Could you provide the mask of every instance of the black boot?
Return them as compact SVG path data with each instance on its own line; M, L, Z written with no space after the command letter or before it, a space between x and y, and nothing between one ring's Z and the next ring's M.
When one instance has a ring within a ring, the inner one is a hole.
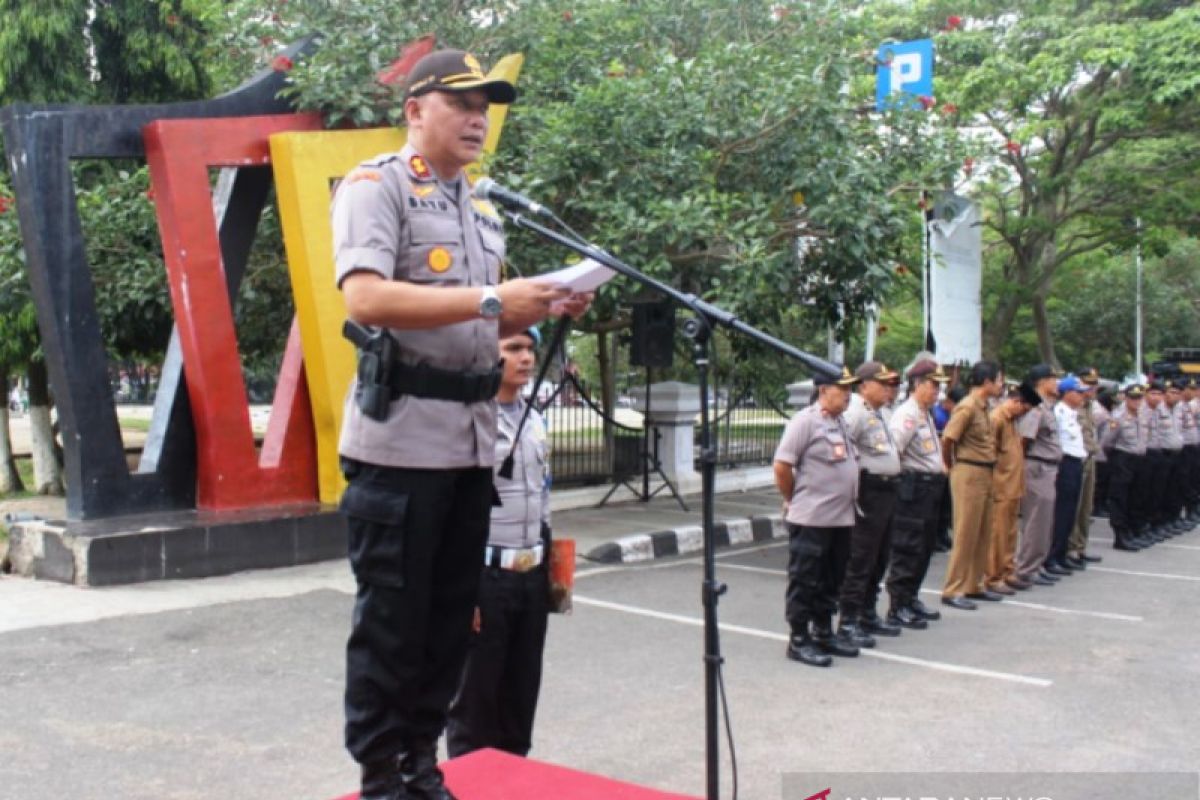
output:
M887 616L887 621L896 626L918 630L927 629L928 623L923 615L914 610L908 605L897 605L893 604Z
M874 648L877 642L863 627L859 618L851 616L840 619L837 635L837 640L857 648Z
M1129 533L1121 530L1114 530L1114 549L1121 551L1137 552L1142 549L1130 535Z
M868 633L880 636L896 637L900 635L902 631L901 626L890 621L882 618L873 610L860 616L860 626Z
M422 739L410 742L408 750L401 755L401 769L404 786L409 794L401 796L417 800L458 800L445 786L443 775L437 764L437 740Z
M807 632L799 634L792 634L787 647L786 654L789 659L813 666L822 667L827 667L831 665L833 659L828 655L824 654L817 646Z
M361 765L361 781L360 800L410 800L411 796L405 787L403 780L399 755L391 758Z
M825 653L841 657L855 657L859 655L859 648L848 642L834 635L830 619L825 619L819 622L814 622L813 627L812 637L818 648Z

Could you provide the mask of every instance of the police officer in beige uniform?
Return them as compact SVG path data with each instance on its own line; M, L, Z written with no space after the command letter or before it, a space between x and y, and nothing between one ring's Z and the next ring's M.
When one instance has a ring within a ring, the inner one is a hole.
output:
M944 460L949 470L953 501L954 533L942 594L942 604L962 610L975 610L974 600L999 601L1002 595L984 587L991 530L993 468L996 462L995 437L990 416L990 403L1002 385L999 367L991 361L980 361L972 366L968 378L969 394L955 409L943 432Z
M875 608L879 580L873 576L886 570L886 560L890 544L888 536L893 514L901 468L898 454L883 413L893 382L899 375L880 362L869 361L860 366L855 374L862 381L844 416L851 440L855 444L860 463L858 506L859 510L850 539L849 555L841 590L838 636L858 647L875 647L875 641L863 623L864 616L874 623L872 627L887 635L899 635L899 627L879 625Z
M566 290L523 279L497 285L506 247L494 208L472 199L463 168L479 157L486 134L488 102L509 103L516 97L511 83L485 75L477 60L463 51L443 50L425 56L410 71L403 107L409 138L403 150L362 163L341 182L333 199L332 220L337 281L352 321L384 330L396 352L380 370L364 357L347 402L339 448L349 485L340 504L348 525L350 562L357 582L357 596L347 648L346 746L361 767L363 800L452 799L436 763L436 747L465 657L491 507L495 447L498 334L518 331L545 317L556 300L572 316L586 309L587 298L570 298ZM382 408L366 401L372 388L366 374L385 380Z
M1039 364L1028 371L1027 382L1037 391L1043 402L1024 416L1017 427L1025 443L1025 494L1021 507L1022 522L1016 558L1016 574L1021 580L1044 586L1052 586L1058 578L1043 571L1042 567L1051 548L1054 528L1055 483L1062 452L1058 436L1058 423L1053 411L1057 398L1058 373L1051 365Z
M789 563L785 613L791 631L786 653L789 658L813 666L830 666L830 655L857 656L859 648L833 635L832 623L847 559L859 482L859 460L842 415L849 402L850 388L860 380L844 368L841 378L819 374L813 379L819 393L816 402L795 414L786 427L774 457L774 481L785 502L784 518L789 534Z
M927 572L936 541L941 500L946 484L942 453L932 413L940 387L950 379L933 359L922 359L913 364L907 372L910 387L908 397L893 414L890 430L900 456L902 474L893 521L890 566L886 586L891 601L887 619L891 624L912 629L926 629L929 620L940 619L940 612L927 608L919 597L920 588Z

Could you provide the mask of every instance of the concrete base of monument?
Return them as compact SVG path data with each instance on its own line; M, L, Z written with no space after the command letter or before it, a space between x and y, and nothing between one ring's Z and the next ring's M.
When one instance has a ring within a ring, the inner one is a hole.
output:
M195 511L128 516L93 521L27 520L15 519L9 523L8 570L21 575L87 586L107 586L155 580L197 578L229 574L244 570L290 566L337 558L346 554L346 525L334 507L308 504L246 511L212 512Z
M486 748L441 764L448 787L459 800L542 800L550 797L556 800L699 800L692 796L654 790ZM342 796L339 800L358 800L359 794Z

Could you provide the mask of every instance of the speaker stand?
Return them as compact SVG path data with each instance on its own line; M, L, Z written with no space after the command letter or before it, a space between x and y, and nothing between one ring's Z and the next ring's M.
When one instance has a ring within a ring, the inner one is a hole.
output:
M639 502L647 502L665 489L669 489L671 494L684 512L690 511L672 482L662 469L659 451L660 432L654 427L653 434L653 447L651 451L650 440L652 427L649 423L649 411L651 407L651 368L646 366L645 409L643 423L643 439L640 451L642 466L641 472L642 486L640 492L631 482L632 476L615 483L596 507L603 507L616 491L623 486L631 491ZM662 483L651 492L650 488L650 477L652 472L661 477Z

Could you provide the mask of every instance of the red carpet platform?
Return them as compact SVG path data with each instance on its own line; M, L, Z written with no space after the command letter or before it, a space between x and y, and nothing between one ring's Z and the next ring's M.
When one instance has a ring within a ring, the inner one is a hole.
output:
M694 797L648 789L558 766L519 757L491 749L478 751L442 764L448 786L460 800L700 800ZM338 800L357 800L359 794L350 794Z

